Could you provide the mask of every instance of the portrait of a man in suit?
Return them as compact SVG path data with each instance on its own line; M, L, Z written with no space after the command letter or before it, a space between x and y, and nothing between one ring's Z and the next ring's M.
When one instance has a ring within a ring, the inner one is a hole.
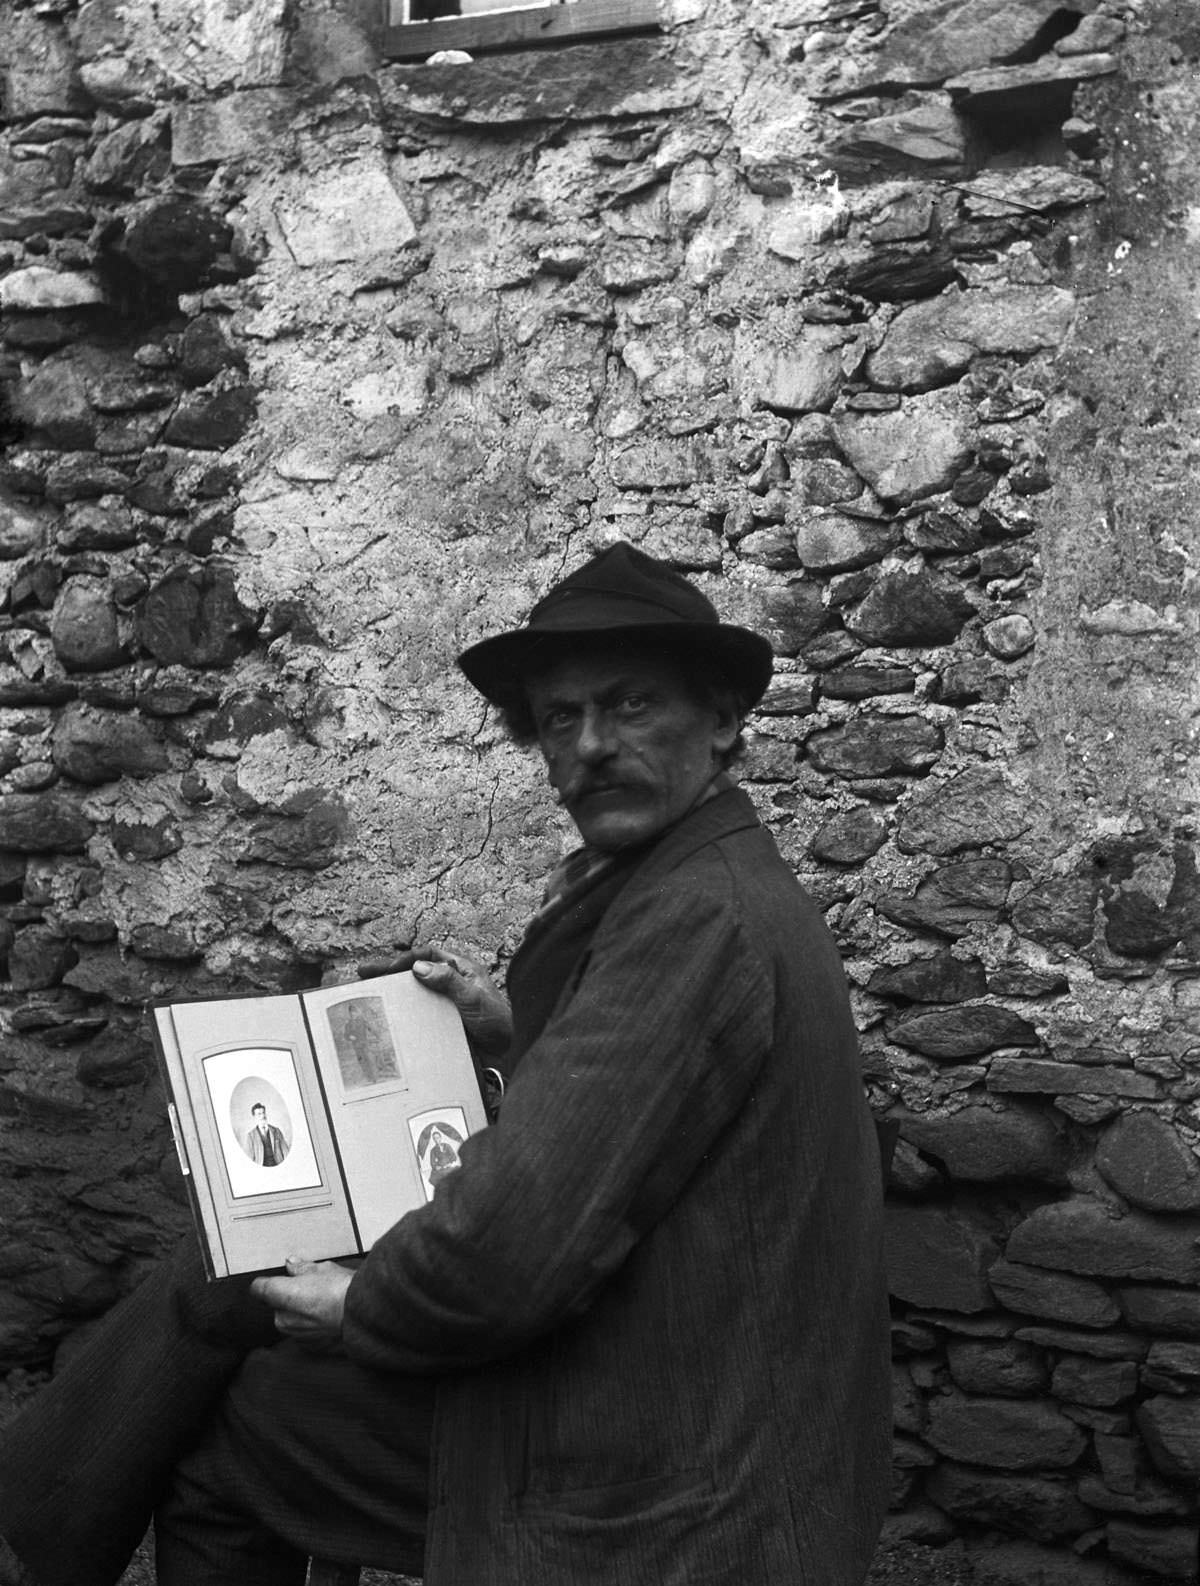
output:
M266 1106L260 1102L251 1107L252 1125L246 1134L243 1142L246 1153L256 1165L268 1168L279 1166L288 1156L289 1144L281 1129L269 1121Z

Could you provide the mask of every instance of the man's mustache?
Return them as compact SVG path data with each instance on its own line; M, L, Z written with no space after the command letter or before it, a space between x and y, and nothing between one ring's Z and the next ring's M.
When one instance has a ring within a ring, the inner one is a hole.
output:
M574 777L557 790L562 803L569 806L595 794L613 791L637 792L645 790L639 779L625 777L617 778L582 774Z

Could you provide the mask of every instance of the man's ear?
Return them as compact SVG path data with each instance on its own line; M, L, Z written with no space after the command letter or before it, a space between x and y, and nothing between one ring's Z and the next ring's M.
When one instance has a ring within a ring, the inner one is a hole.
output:
M742 723L736 708L730 701L718 701L715 710L716 721L713 734L713 745L714 755L719 758L727 753L732 747L741 729Z

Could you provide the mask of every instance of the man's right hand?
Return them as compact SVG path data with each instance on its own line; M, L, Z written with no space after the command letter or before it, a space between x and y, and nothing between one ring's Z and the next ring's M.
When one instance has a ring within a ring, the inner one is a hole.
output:
M422 985L451 999L459 1012L466 1032L483 1055L500 1057L510 1045L512 1034L512 1018L507 999L494 985L486 969L472 958L435 947L417 946L385 959L373 960L359 966L359 973L363 978L410 969Z

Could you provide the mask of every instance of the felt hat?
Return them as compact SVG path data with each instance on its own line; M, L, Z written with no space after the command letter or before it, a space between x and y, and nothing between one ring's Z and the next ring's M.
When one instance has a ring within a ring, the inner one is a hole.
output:
M715 664L737 691L741 702L747 709L760 699L772 675L773 659L770 643L754 631L721 622L714 605L682 575L626 542L616 543L561 580L532 609L524 626L475 643L460 655L457 662L471 683L490 701L502 707L521 706L525 681L530 674L572 650L572 642L611 637L614 643L643 642L677 656L695 655Z

